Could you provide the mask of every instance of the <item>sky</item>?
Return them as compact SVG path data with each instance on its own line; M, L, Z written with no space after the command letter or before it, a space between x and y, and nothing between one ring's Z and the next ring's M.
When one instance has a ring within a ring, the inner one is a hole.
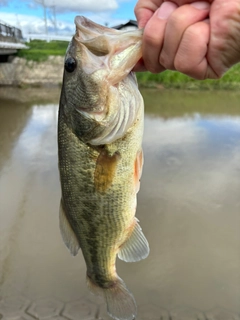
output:
M74 19L75 15L82 15L100 24L107 24L111 27L127 21L131 18L135 20L134 9L137 0L0 0L0 20L12 26L20 28L25 36L30 33L45 33L44 10L43 4L45 3L48 33L56 33L59 35L71 35L75 32ZM54 25L54 15L56 18L56 22Z

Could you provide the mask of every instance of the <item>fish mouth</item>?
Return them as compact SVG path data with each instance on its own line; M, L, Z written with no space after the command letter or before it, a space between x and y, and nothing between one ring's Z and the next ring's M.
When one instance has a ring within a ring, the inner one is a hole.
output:
M122 31L99 25L92 21L82 16L75 17L76 31L74 38L81 47L83 54L83 61L82 66L87 74L92 74L98 70L106 70L106 74L102 76L112 85L116 85L128 75L142 56L142 49L141 51L143 29L141 29Z

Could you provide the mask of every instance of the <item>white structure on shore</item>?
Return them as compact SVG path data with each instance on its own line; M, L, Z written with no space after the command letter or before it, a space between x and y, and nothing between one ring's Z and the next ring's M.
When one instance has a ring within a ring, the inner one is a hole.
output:
M63 36L52 34L26 34L25 33L24 38L28 43L31 40L44 40L48 42L53 40L64 41L70 41L73 35L63 35Z

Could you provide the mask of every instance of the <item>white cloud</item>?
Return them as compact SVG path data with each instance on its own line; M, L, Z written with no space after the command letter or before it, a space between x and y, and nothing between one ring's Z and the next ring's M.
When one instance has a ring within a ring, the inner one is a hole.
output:
M93 0L63 0L59 1L53 0L45 0L45 4L47 7L51 7L55 6L56 10L59 12L102 12L111 10L115 10L118 8L118 4L116 0L103 0L99 1Z
M0 13L0 20L1 20L11 25L18 27L22 30L24 36L30 33L34 34L35 33L45 33L45 27L43 19L36 16L27 15L19 14L16 17L16 13ZM58 20L57 24L57 28L59 32L63 35L64 34L73 34L75 31L75 27L74 22L70 23L65 21L59 20ZM52 22L48 21L48 25L49 29L53 28Z
M145 129L144 142L153 148L158 148L158 149L166 147L173 146L192 145L198 143L206 138L206 131L202 128L196 125L192 118L175 118L167 120L160 118L154 118L146 116L145 119ZM151 141L155 140L155 144L151 146ZM154 130L148 130L148 128L154 128Z
M43 18L32 15L27 15L12 13L0 13L0 20L1 20L8 24L18 27L22 30L24 36L27 36L29 34L45 34L45 26ZM125 22L125 20L116 19L112 19L109 13L104 13L100 14L94 13L86 16L97 23L104 25L107 23L110 27L116 25L120 24ZM62 20L60 20L57 15L57 31L59 35L70 35L74 34L75 30L75 26L74 21L70 22ZM55 30L52 22L48 19L48 32L51 33L55 32Z

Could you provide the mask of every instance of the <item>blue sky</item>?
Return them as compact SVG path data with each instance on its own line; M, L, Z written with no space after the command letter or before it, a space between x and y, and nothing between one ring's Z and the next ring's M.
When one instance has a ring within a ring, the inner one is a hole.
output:
M44 33L45 29L44 20L44 13L43 6L38 2L46 4L46 10L48 26L48 32L54 32L54 26L53 22L54 18L54 7L56 12L57 30L58 34L71 34L75 31L74 20L75 15L83 15L98 23L103 24L108 23L109 26L113 26L127 21L130 19L135 19L134 12L134 7L137 0L56 0L0 0L0 20L22 29L24 34L33 33Z

